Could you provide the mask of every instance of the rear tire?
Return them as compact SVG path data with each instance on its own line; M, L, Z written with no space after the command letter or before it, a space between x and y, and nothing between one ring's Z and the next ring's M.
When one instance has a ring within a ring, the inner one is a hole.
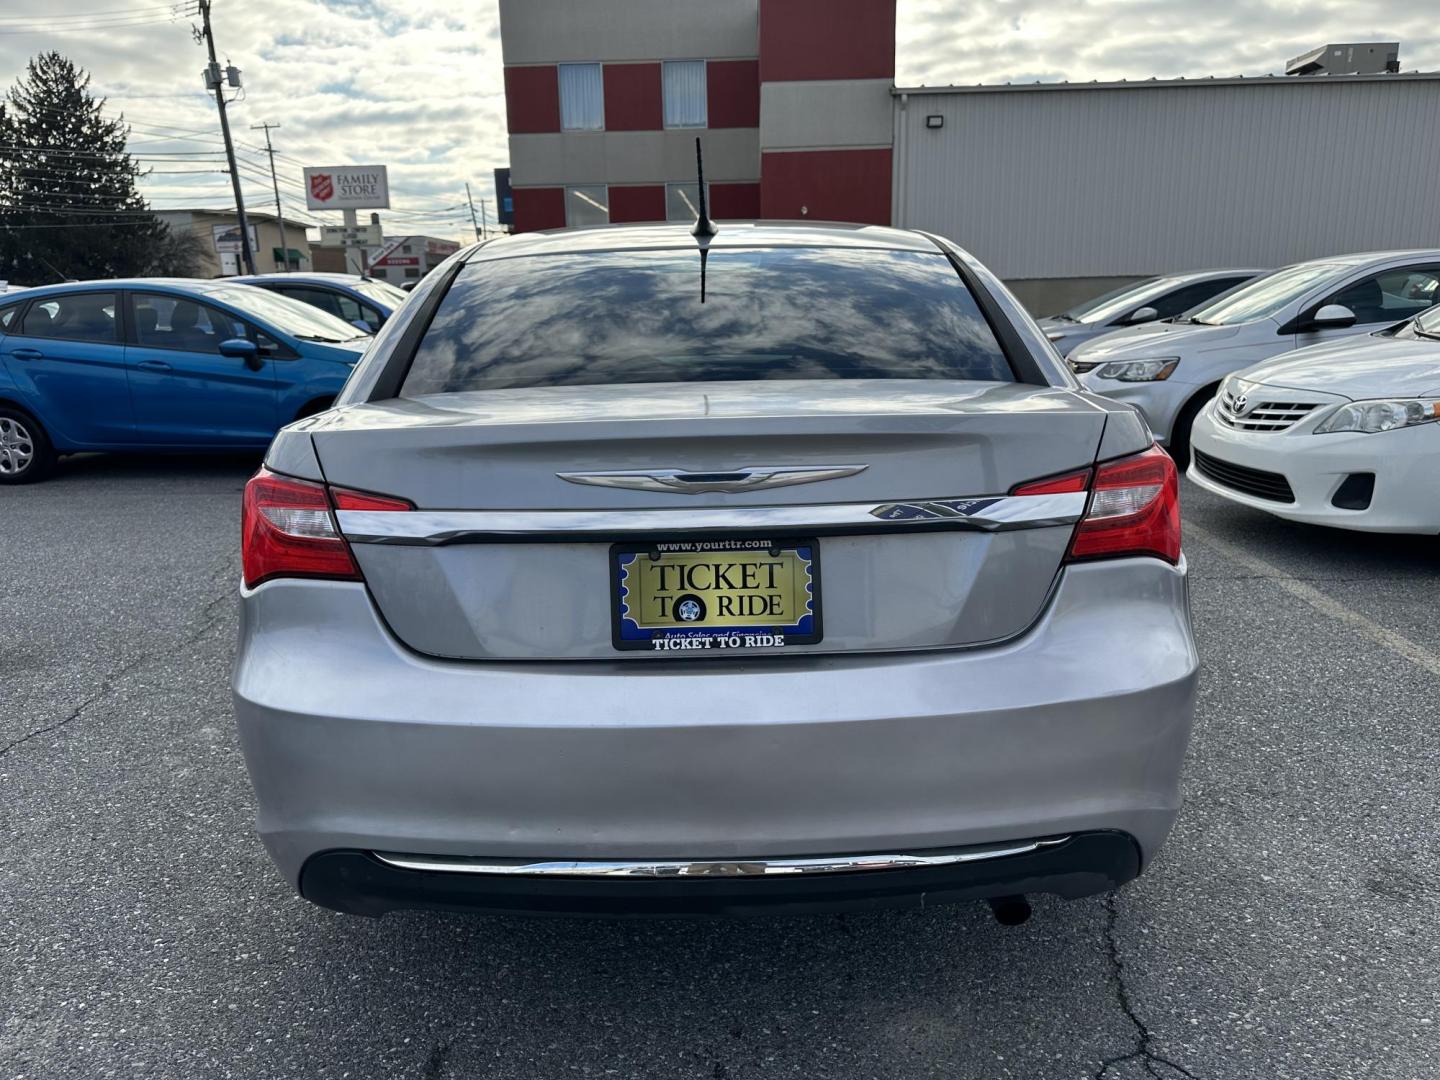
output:
M7 406L0 406L0 484L17 485L41 480L53 470L56 459L54 449L40 424L27 413Z
M1218 384L1196 394L1182 408L1172 426L1171 435L1166 448L1174 461L1178 470L1183 474L1188 466L1190 458L1190 446L1192 426L1199 413L1218 391Z

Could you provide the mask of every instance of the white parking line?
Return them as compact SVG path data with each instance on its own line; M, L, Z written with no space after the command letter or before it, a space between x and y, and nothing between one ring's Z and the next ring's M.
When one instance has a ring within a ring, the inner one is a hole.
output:
M1349 626L1366 639L1391 651L1433 675L1440 677L1440 655L1400 634L1382 626L1321 591L1292 577L1276 566L1215 535L1208 530L1187 521L1184 525L1185 534L1266 579L1319 612Z

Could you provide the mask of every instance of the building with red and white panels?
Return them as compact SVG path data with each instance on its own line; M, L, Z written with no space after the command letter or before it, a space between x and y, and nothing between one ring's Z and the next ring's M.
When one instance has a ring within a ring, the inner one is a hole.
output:
M697 198L694 139L702 138L710 213L713 218L805 218L887 224L891 222L895 0L499 0L516 231L615 222L694 220Z

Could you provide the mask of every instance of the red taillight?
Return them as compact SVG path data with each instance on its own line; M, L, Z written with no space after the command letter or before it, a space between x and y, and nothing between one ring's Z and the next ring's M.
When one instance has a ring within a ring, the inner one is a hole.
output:
M1012 489L1011 495L1038 495L1082 492L1087 490L1091 477L1091 470L1087 468L1081 470L1023 484Z
M328 489L322 484L274 474L262 467L248 482L244 492L242 516L242 561L244 582L248 588L277 577L302 577L357 581L363 580L348 546L339 531L332 510L405 511L415 509L407 500L342 489Z
M246 484L242 514L242 562L245 585L250 588L275 577L289 576L360 580L360 575L346 544L337 529L326 490L322 484L273 474L263 467Z
M414 504L405 499L331 487L330 495L336 510L374 511L411 511L415 509Z
M1181 533L1177 470L1171 457L1157 445L1147 451L1096 466L1088 512L1077 528L1070 550L1070 559L1087 559L1136 555L1153 555L1174 563L1179 559Z

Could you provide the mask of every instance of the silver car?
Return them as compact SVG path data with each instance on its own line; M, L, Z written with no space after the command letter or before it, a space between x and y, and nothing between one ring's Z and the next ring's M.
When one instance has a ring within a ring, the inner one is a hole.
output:
M1382 329L1415 316L1433 303L1440 276L1440 249L1347 254L1291 265L1260 278L1172 322L1118 331L1075 349L1068 359L1087 389L1137 406L1156 437L1182 465L1188 462L1190 433L1197 414L1215 395L1224 376L1295 349Z
M1063 312L1039 320L1040 327L1063 357L1080 345L1123 328L1174 318L1213 300L1222 294L1253 279L1264 271L1253 269L1228 269L1195 271L1165 275L1133 282L1076 305Z
M531 234L469 247L431 275L379 335L332 410L283 429L244 495L242 634L233 684L240 736L258 799L260 835L287 880L314 903L359 914L416 906L523 913L740 913L989 899L1003 922L1023 919L1031 892L1078 897L1118 887L1154 859L1175 819L1198 666L1187 607L1174 466L1129 407L1081 392L1031 319L985 267L941 238L888 228L728 224L700 239L678 224Z

